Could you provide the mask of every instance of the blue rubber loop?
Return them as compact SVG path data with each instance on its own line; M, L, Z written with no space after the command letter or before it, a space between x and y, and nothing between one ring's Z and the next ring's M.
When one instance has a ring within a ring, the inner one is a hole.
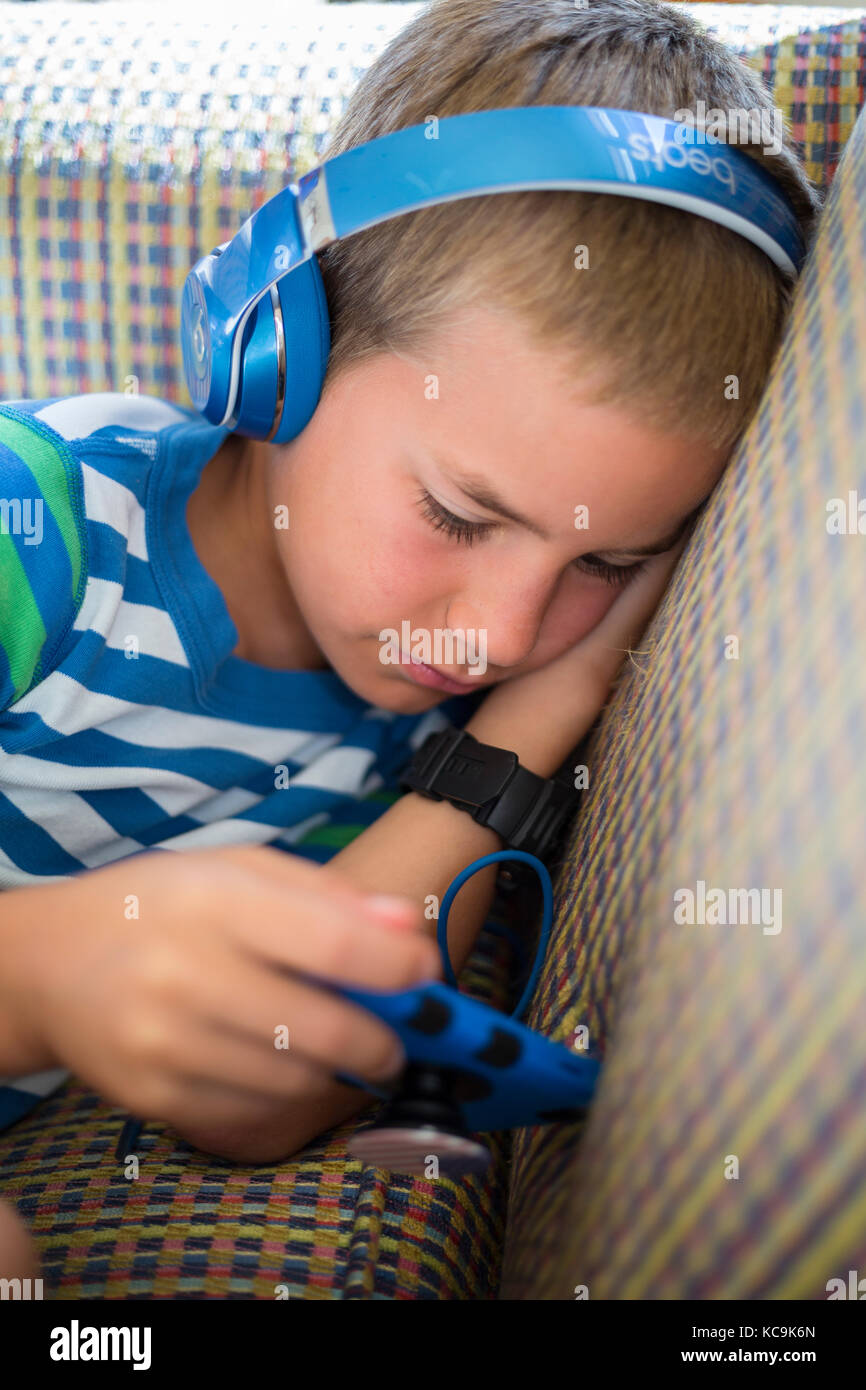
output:
M538 977L552 926L553 906L552 882L545 864L535 856L523 851L503 850L480 857L471 863L454 878L443 897L440 907L437 928L437 940L442 958L445 982L457 990L458 986L450 960L447 943L447 924L448 914L456 895L465 882L484 867L494 863L517 860L529 864L536 872L541 882L543 898L543 918L539 942L532 970L521 997L511 1016L519 1019L526 1010Z

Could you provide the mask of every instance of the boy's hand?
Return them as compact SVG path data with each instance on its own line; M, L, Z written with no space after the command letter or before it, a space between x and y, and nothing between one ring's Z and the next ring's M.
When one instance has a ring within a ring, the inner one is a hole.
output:
M545 776L552 775L562 760L589 729L605 703L612 682L629 649L635 646L654 612L687 540L687 536L665 553L647 560L645 568L625 586L602 619L579 641L553 661L526 674L516 676L495 685L464 728L481 741L514 749L529 769Z
M7 1006L21 1036L37 1047L38 1066L64 1065L110 1101L145 1119L158 1119L182 1129L237 1128L284 1107L298 1109L335 1094L331 1074L343 1070L375 1084L397 1073L405 1060L398 1036L369 1012L302 979L299 971L355 986L397 991L442 976L438 951L424 931L421 910L405 899L405 914L371 915L365 897L334 871L268 847L236 847L186 853L141 855L40 888L10 890L0 902L0 1008ZM288 1031L288 1050L275 1047L278 1030Z

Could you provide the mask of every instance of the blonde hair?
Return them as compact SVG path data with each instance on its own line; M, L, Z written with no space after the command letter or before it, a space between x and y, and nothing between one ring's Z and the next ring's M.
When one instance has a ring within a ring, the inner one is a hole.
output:
M325 391L348 367L383 351L419 359L457 311L470 305L515 313L533 344L559 355L579 386L589 364L602 387L584 398L622 406L648 425L729 449L736 442L759 403L791 303L791 287L763 251L727 228L680 210L630 197L555 190L486 195L425 208L365 230L317 252L333 326ZM436 0L392 40L360 79L324 153L327 158L391 131L472 110L541 104L615 106L668 117L703 100L708 108L774 111L771 96L756 73L679 8L652 0L590 0L588 8L576 8L571 0ZM738 143L776 178L790 197L808 245L822 201L799 161L786 128L780 154L765 153L760 145ZM590 269L575 270L575 246L587 245ZM738 378L738 399L725 389L733 374Z

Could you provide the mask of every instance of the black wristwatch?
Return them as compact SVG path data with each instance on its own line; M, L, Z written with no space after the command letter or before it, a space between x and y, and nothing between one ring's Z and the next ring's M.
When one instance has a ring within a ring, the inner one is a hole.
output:
M522 766L516 753L479 742L470 733L450 726L431 734L418 749L399 783L402 789L413 790L435 800L446 800L470 814L475 821L498 832L506 846L535 855L542 861L555 844L564 825L576 811L580 797L564 767L551 778L545 779Z

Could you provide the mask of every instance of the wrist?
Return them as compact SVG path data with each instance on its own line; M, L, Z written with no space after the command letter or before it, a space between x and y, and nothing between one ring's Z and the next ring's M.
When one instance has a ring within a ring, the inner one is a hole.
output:
M529 727L525 722L492 709L487 711L483 705L464 726L465 731L480 742L516 753L521 765L529 771L546 778L553 776L577 740L572 730L561 730L549 721L537 719Z
M486 828L494 830L510 851L534 855L543 860L552 852L567 820L576 811L576 800L566 768L571 753L549 759L550 743L534 742L528 755L526 742L522 739L519 755L512 745L510 734L506 748L485 740L494 737L498 724L479 720L472 724L477 733L483 731L486 739L479 739L467 728L449 726L428 736L401 777L400 785L428 798L449 802ZM529 761L549 771L535 772L525 764Z

